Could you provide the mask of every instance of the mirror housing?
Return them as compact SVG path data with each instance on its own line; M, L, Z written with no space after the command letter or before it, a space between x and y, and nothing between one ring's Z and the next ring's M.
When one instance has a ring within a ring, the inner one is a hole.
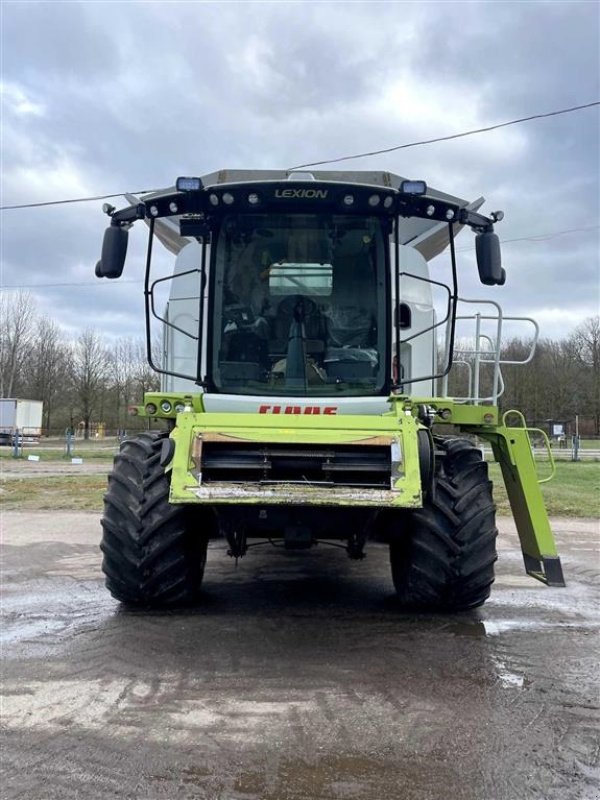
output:
M492 231L486 231L477 234L475 242L476 246L476 255L479 274L481 282L486 285L504 285L506 278L506 274L501 264L501 251L499 237Z
M105 231L102 248L102 253L100 261L96 264L95 273L97 277L105 277L111 279L119 278L122 274L126 257L128 240L128 230L117 225L111 225Z

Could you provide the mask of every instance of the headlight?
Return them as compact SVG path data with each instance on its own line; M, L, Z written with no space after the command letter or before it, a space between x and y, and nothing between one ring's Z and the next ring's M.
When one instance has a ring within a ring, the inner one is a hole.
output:
M161 403L161 409L163 413L167 414L171 412L172 407L171 402L167 400L163 400Z
M203 188L202 182L200 178L196 177L178 177L176 181L176 188L178 192L198 191Z
M153 403L149 403L145 405L145 410L147 414L152 415L156 414L157 410L157 406Z
M427 190L427 185L425 181L415 180L407 180L401 182L400 187L400 192L407 194L422 195L426 194Z

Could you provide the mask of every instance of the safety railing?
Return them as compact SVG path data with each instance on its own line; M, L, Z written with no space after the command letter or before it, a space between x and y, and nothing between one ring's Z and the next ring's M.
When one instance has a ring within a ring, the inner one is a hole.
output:
M472 322L473 328L466 344L455 338L452 356L454 366L467 366L468 386L466 395L452 398L457 402L469 404L480 403L489 403L495 405L505 388L501 367L508 365L523 365L532 362L539 337L539 326L533 318L516 316L504 316L500 305L494 301L486 300L459 298L458 303L490 307L494 310L490 313L456 314L457 326ZM503 331L507 322L514 323L524 323L533 327L533 334L529 348L524 358L517 359L501 357ZM452 370L441 379L441 395L445 397L449 396L449 382L453 372ZM491 369L492 375L488 392L482 393L483 371ZM447 329L445 343L445 359L449 358L452 339L451 333ZM482 331L482 325L487 325L491 330Z

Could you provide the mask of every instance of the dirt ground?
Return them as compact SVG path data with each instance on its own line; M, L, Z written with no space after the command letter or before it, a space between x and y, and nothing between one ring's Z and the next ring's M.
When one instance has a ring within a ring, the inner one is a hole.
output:
M0 478L4 480L29 478L38 480L43 477L49 477L72 476L96 474L109 474L113 462L101 460L96 461L90 460L84 460L82 464L57 461L36 461L4 459L0 465Z
M371 546L364 562L350 562L342 551L319 547L300 555L259 547L235 566L220 541L211 545L202 606L174 614L123 610L105 591L100 570L99 515L92 513L3 513L3 620L2 798L30 800L132 798L143 800L335 800L597 800L600 796L600 761L598 656L600 649L598 602L600 534L597 520L553 520L569 586L552 590L526 577L512 521L501 519L500 556L492 597L481 610L452 616L403 614L394 604L385 546Z

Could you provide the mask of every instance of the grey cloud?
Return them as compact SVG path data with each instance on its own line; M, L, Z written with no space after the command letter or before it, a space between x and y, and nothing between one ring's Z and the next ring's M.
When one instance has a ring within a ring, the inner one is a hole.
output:
M67 154L87 186L100 193L171 185L177 174L200 174L224 167L282 167L448 133L453 103L469 101L485 124L594 98L598 90L596 9L589 3L518 4L478 3L395 4L391 3L248 4L48 3L7 5L4 11L5 79L16 83L45 105L45 116L6 117L3 144L6 166L43 169ZM347 169L384 169L428 180L431 185L471 198L485 194L488 209L505 208L506 220L497 228L502 239L598 223L598 114L593 110L508 129L498 141L507 143L502 153L486 135L347 163ZM91 282L106 221L95 204L36 211L4 213L4 283L79 281L87 263ZM512 308L547 307L590 308L590 284L597 283L597 236L593 233L545 242L509 245L504 249L510 280L497 294ZM85 327L91 319L110 330L140 331L142 323L141 291L135 284L105 285L100 289L40 290L42 302L60 307L66 325ZM435 110L427 126L401 109L368 110L390 85L402 79L440 88L445 105ZM464 293L481 294L471 253L464 252ZM140 276L144 248L136 231L128 267L130 277ZM28 187L5 183L5 202L27 199ZM252 42L257 46L256 73L241 58ZM460 238L459 247L474 247L470 233ZM511 151L515 139L516 131L524 149Z
M14 2L6 5L3 12L3 30L4 68L29 80L39 71L45 73L48 80L59 82L63 80L68 82L75 75L79 81L109 70L115 54L118 30L96 24L87 5L80 3L20 3Z

